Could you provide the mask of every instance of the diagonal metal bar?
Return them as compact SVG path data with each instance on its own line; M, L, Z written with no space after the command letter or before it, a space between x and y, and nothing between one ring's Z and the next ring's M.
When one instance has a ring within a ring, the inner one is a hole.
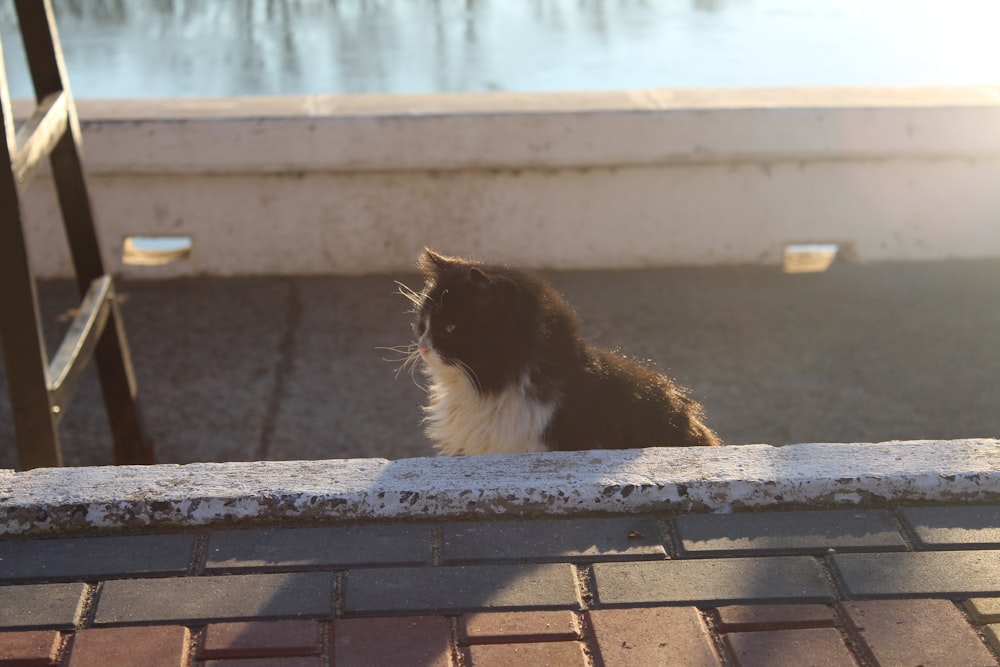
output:
M9 153L12 154L16 152L17 146L14 121L4 58L3 53L2 43L0 43L0 116L2 114L4 143Z
M3 351L19 460L23 468L60 466L62 461L55 420L50 410L45 347L39 315L37 291L30 269L18 195L18 187L13 171L2 168L0 172L0 305L0 345ZM6 74L0 45L0 118L3 128L0 138L0 159L10 164L17 145Z
M68 99L65 93L57 92L46 96L29 119L18 131L16 137L17 150L12 161L12 167L19 190L23 192L30 183L35 170L42 160L48 158L54 148L65 134L68 126Z
M84 297L76 315L59 348L48 366L48 385L51 409L55 420L60 421L66 406L76 389L86 366L93 354L99 338L107 323L114 294L113 285L109 275L93 281Z
M50 159L60 207L63 216L81 298L92 281L105 273L81 158L81 134L75 104L68 86L66 72L50 0L15 0L23 40L30 73L39 106L50 94L61 93L66 97L68 130L53 148Z

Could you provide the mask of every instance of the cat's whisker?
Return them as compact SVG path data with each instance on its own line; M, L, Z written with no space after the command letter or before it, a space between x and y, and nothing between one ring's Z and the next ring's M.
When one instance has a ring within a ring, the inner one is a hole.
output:
M417 364L420 359L419 352L406 362L409 367L409 372L412 383L426 393L429 391L428 387L420 382L417 378L416 375Z
M419 363L422 359L417 343L410 344L410 351L400 367L397 370L396 378L404 368L408 370L412 383L424 392L428 391L427 387L417 380L416 371Z
M420 307L422 300L422 294L416 291L399 281L394 281L398 288L397 292L406 298L414 307L414 312Z
M410 356L417 348L417 343L411 343L404 346L377 346L373 349L404 355L402 359L397 359L400 361ZM398 361L395 359L382 359L386 361Z
M452 361L473 385L478 393L482 393L482 386L478 376L472 368L465 362L454 358Z
M395 378L398 379L399 375L404 369L408 369L412 380L419 386L414 377L414 369L420 357L417 343L411 343L405 346L379 346L374 349L391 352L402 356L394 357L383 357L382 360L392 363L398 363L395 373Z
M408 361L415 351L415 347L411 345L408 347L377 347L374 349L381 351L390 352L400 356L393 357L383 356L381 360L391 363L400 363Z
M411 343L406 348L398 349L399 352L405 355L400 361L402 362L396 370L395 377L398 379L399 374L405 369L408 373L413 384L426 393L429 389L417 379L416 374L418 366L422 359L417 343Z

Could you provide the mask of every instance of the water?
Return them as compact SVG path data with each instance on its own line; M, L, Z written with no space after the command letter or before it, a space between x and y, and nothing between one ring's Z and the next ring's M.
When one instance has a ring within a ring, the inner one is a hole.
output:
M600 90L657 87L741 87L843 85L919 85L1000 84L999 0L718 0L159 0L53 0L73 89L79 98L121 98L342 93L410 93L488 91ZM14 98L32 96L11 0L0 0L0 29Z

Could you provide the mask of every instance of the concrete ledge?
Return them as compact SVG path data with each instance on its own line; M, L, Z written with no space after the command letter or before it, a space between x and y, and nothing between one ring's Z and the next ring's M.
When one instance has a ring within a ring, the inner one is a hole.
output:
M427 95L344 95L143 100L80 100L79 108L87 149L87 169L92 174L130 174L336 173L516 169L549 169L792 161L1000 157L1000 87L964 87L960 88L803 88L710 90L646 90L575 93L499 93Z
M715 449L652 449L447 458L368 459L47 469L16 473L0 470L0 533L10 534L102 528L165 527L298 519L343 521L541 514L560 515L618 512L715 512L792 507L823 507L940 502L1000 502L1000 440L970 440L893 442L876 444L802 444L778 448L767 445L732 446Z
M541 269L603 269L677 265L780 264L785 243L838 242L844 257L860 261L978 258L1000 256L1000 188L1000 87L916 89L644 90L596 93L328 96L176 100L80 101L88 179L112 272L135 278L166 278L195 275L274 275L387 273L409 271L423 245ZM71 274L51 180L43 173L24 201L35 274L52 278ZM154 268L123 263L124 239L133 236L187 236L194 244L185 260Z

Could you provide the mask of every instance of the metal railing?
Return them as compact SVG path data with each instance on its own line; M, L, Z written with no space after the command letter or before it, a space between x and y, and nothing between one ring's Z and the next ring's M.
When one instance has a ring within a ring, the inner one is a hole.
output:
M154 463L153 448L144 436L137 403L136 384L112 277L106 272L81 159L81 133L77 113L68 82L50 0L17 0L15 4L37 102L36 110L18 131L15 127L2 51L0 47L0 114L3 126L2 153L11 170L0 169L0 330L20 464L23 469L63 465L57 428L87 363L94 357L114 441L114 461L118 464ZM55 356L50 361L45 348L35 280L30 270L20 198L41 161L48 156L81 298L79 309Z

